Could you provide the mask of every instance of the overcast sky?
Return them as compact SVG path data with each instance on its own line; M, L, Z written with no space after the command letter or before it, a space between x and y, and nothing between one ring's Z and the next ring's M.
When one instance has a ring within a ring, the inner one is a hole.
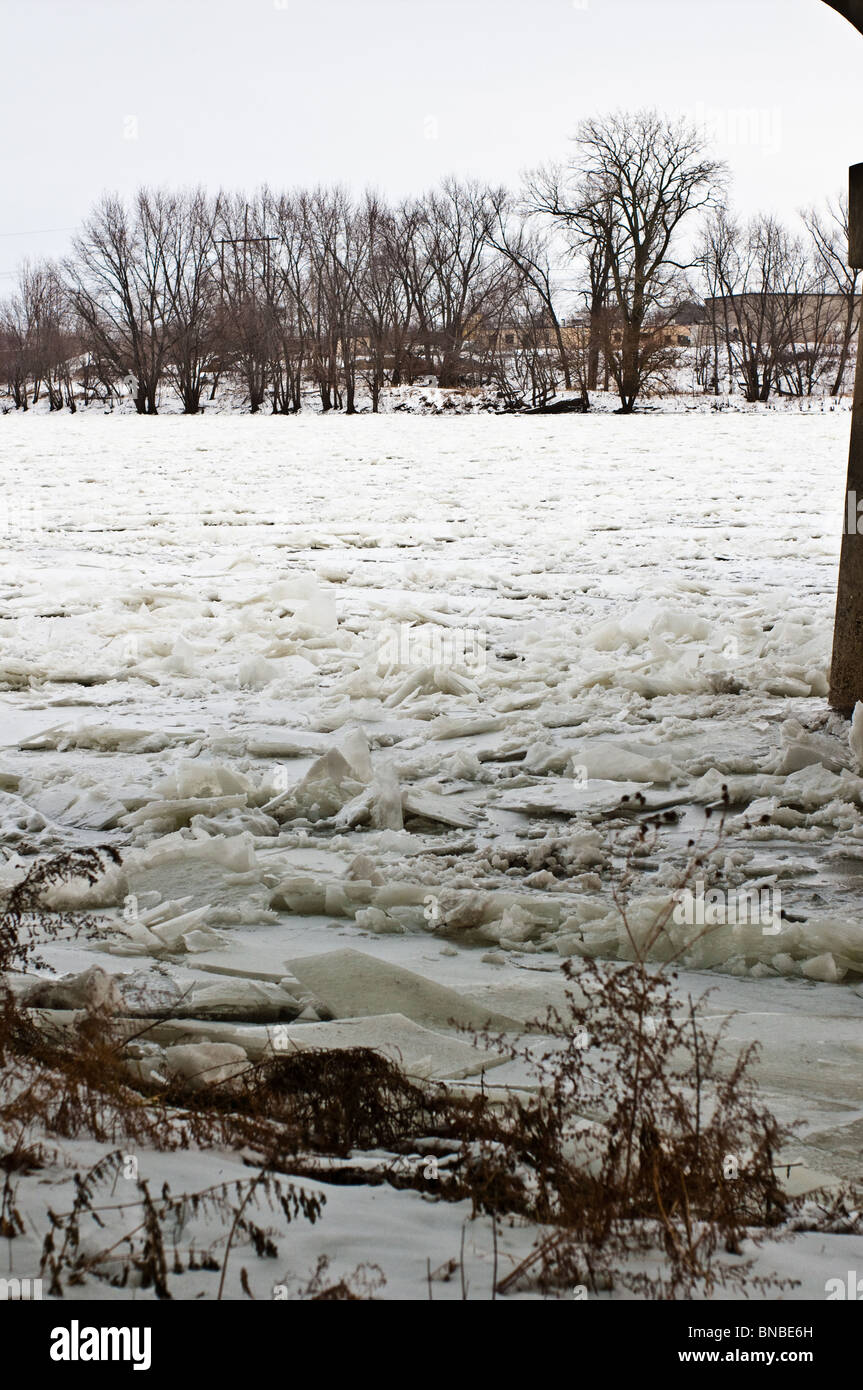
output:
M762 206L790 216L797 207L845 185L848 164L863 159L863 38L819 0L0 0L0 128L3 132L0 198L0 293L23 255L60 254L91 202L105 189L129 193L140 183L241 188L332 182L374 186L395 196L421 190L447 173L515 183L522 169L565 154L580 117L608 110L649 105L689 115L714 131L717 152L733 167L736 203L746 213Z

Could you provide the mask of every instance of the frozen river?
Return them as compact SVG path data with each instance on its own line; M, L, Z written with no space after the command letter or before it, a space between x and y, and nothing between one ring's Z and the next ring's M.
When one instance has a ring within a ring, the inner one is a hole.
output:
M620 799L642 791L650 807L673 808L669 855L728 786L735 815L755 804L759 825L748 832L729 819L721 888L782 885L796 921L752 944L724 933L707 960L745 972L779 958L779 970L840 978L863 963L863 944L835 924L844 893L854 893L861 847L860 784L843 729L826 717L825 696L848 417L819 411L785 415L558 419L466 418L5 418L2 431L5 482L0 644L7 839L30 848L107 835L151 866L181 838L221 842L239 837L251 854L285 848L298 833L327 854L386 856L386 874L450 895L449 917L493 944L556 952L564 938L614 955L615 917L597 913L623 830ZM421 928L426 919L408 902L399 920L369 920L382 931ZM476 895L519 890L516 918ZM341 750L342 762L312 764L329 750Z
M550 418L5 418L0 423L4 484L0 605L0 788L5 882L19 879L31 855L83 844L115 844L124 861L90 892L69 898L97 912L99 939L45 950L61 972L101 964L160 1010L184 998L171 1035L231 1039L258 1057L280 1015L294 1038L387 1047L410 1071L469 1084L482 1063L451 1021L516 1029L562 998L561 960L574 955L629 956L629 932L647 933L686 877L689 836L702 837L701 887L773 904L766 920L726 921L707 933L669 917L656 954L680 953L685 989L716 987L709 1009L717 1020L733 1015L730 1038L761 1043L760 1080L778 1117L806 1125L794 1158L804 1175L859 1176L863 1086L860 1078L862 783L844 724L827 713L825 697L849 415L816 411L797 414ZM394 1287L423 1298L424 1256L399 1264ZM352 1240L368 1217L370 1249L376 1219L358 1195L345 1219ZM802 1247L789 1266L817 1289L824 1274ZM638 846L639 821L657 812L666 817L655 843ZM501 1085L524 1085L524 1071L507 1062L490 1073ZM412 1214L415 1194L389 1195L393 1213ZM398 1242L381 1255L392 1274Z

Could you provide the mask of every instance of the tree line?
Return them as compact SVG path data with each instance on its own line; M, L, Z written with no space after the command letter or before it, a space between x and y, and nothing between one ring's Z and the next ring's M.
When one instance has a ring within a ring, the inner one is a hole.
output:
M841 390L852 351L859 300L858 274L846 266L847 207L843 199L803 214L795 232L767 214L741 224L727 206L727 169L713 157L702 133L688 122L641 110L582 122L569 160L531 172L519 190L448 178L430 192L393 205L372 191L356 197L340 187L280 192L265 186L252 195L141 188L130 202L105 194L87 217L64 260L23 264L14 293L0 304L0 376L16 409L46 398L52 410L132 394L138 413L155 414L166 390L174 393L185 413L197 413L230 382L252 412L297 413L311 391L323 410L378 409L383 389L433 378L439 386L490 385L505 409L542 408L561 391L576 392L586 405L593 390L614 389L626 414L644 393L670 386L683 341L694 348L696 380L703 391L741 390L748 400L766 400L774 390L799 395Z

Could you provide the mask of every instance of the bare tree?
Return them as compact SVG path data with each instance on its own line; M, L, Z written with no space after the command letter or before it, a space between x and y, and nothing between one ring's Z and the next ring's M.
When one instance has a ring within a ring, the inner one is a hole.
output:
M365 272L369 247L369 222L357 213L346 190L337 189L332 191L317 190L309 200L308 211L311 233L311 247L318 293L318 313L319 357L324 385L332 387L334 403L341 404L343 392L346 413L355 414L358 365L364 337L363 308L359 289Z
M537 326L541 323L543 334L550 329L564 389L572 390L572 377L567 346L564 338L562 312L558 307L560 295L550 236L531 225L530 209L520 208L505 189L497 189L490 194L495 216L488 234L489 244L510 262L524 291L528 289L535 303L526 309L529 323L523 326L522 337L535 338Z
M17 291L0 309L0 365L16 408L27 409L31 400L36 405L44 389L51 411L66 407L76 410L73 371L80 346L67 293L57 266L51 260L32 264L25 261L19 270Z
M271 322L271 343L270 380L274 414L297 414L301 409L304 376L311 351L313 287L309 256L310 228L305 200L302 194L274 194L267 188L261 194L264 223L269 234L275 236L265 287Z
M812 241L814 256L826 291L835 297L831 328L837 345L836 370L830 390L831 396L837 396L841 391L859 321L861 271L847 265L849 240L849 216L847 195L843 193L835 200L828 200L825 212L809 208L803 215L804 223Z
M141 189L130 210L117 197L105 196L84 224L82 231L73 241L73 255L64 263L72 301L92 343L122 377L132 377L137 412L157 414L159 388L164 372L171 334L171 312L166 273L165 249L169 236L170 196Z
M549 317L545 300L526 282L522 282L519 295L506 306L505 331L498 330L492 338L491 365L492 377L508 410L543 409L556 397L563 384L561 350L555 325ZM563 347L568 379L571 383L574 377L571 361L575 354Z
M26 260L18 272L18 289L0 307L0 359L4 378L16 409L28 410L30 403L30 381L35 377L34 366L38 310L38 296L34 291L34 272ZM38 380L33 380L34 399L38 399Z
M846 267L847 202L804 214L804 239L765 215L741 226L717 200L724 174L689 126L648 111L583 122L570 162L534 173L522 194L455 179L394 209L372 191L357 200L339 188L207 197L200 189L176 193L142 189L130 204L106 195L88 218L63 269L25 266L17 292L0 306L0 372L18 409L47 396L51 409L113 395L120 380L132 385L138 411L156 413L161 383L169 381L187 413L195 413L223 375L241 383L253 413L270 401L274 413L297 413L310 386L317 390L323 409L358 410L363 386L376 412L383 388L431 375L444 387L495 382L509 407L545 408L557 390L578 390L586 407L592 391L613 381L624 413L648 390L666 388L679 357L677 314L694 292L687 271L700 267L705 301L696 346L696 379L705 391L738 384L749 401L765 401L773 391L809 396L828 382L833 395L841 391L859 316L859 273ZM698 208L710 211L694 253L682 230Z
M790 238L784 280L779 292L783 314L783 341L778 356L777 391L797 396L812 396L826 375L835 375L839 352L836 329L837 306L836 297L825 282L819 266L807 253L807 249L799 238Z
M706 154L702 137L684 120L671 121L652 110L630 114L619 113L580 124L575 158L566 166L539 171L530 182L531 204L602 248L600 262L607 262L611 297L619 318L617 335L606 335L606 352L624 413L631 413L655 366L655 345L659 319L670 319L686 287L681 274L690 265L677 260L680 225L690 214L712 203L723 178L723 166Z
M512 285L511 263L494 249L491 238L496 216L493 192L474 181L463 183L447 178L440 189L427 194L416 207L414 249L411 265L413 298L417 320L417 336L429 367L442 387L456 386L464 378L463 352L471 336L481 329L485 319L495 313L502 297Z
M783 394L811 395L827 373L834 370L839 353L836 316L843 301L829 287L819 258L810 254L806 244L771 215L759 215L742 227L722 207L709 219L704 229L699 258L707 290L706 305L708 327L713 338L714 378L718 385L720 350L726 353L729 379L737 379L748 402L765 402L774 389Z
M357 214L360 242L364 249L362 258L355 262L354 283L359 311L362 318L363 345L362 372L370 393L373 413L379 410L381 389L388 379L398 385L405 374L410 374L409 347L412 301L409 262L405 259L404 230L399 217L388 208L376 194L369 192Z
M233 368L244 385L251 413L257 413L266 400L273 356L273 325L269 291L272 251L260 198L250 202L238 195L232 196L222 193L217 197L213 220L216 245L218 249L218 301L214 316L219 372Z
M161 238L170 331L170 338L166 361L166 375L175 387L186 414L198 413L214 349L215 316L218 292L217 257L214 236L214 209L204 192L198 189L165 200L152 230L153 237ZM142 211L148 219L153 214L149 202Z

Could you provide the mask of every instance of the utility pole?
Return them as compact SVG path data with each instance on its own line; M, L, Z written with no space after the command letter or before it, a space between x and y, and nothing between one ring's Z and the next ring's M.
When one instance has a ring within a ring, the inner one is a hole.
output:
M261 244L264 249L264 281L269 286L271 257L270 243L280 241L279 237L271 235L250 236L248 230L248 209L246 209L244 219L244 236L216 238L216 243L219 248L220 274L220 286L222 299L224 303L226 282L224 261L225 255L224 248L231 245L234 249L234 269L240 272L241 293L244 300L248 295L248 277L251 252L247 249ZM237 247L242 247L241 264L238 260Z
M226 281L224 259L224 246L243 247L240 278L244 298L248 295L248 262L250 254L245 248L260 244L264 245L264 277L265 283L269 284L271 256L269 243L280 240L277 236L260 237L219 238L216 243L220 248L219 254L220 266L220 280L222 295L224 299ZM234 254L235 267L237 263L237 253L235 248Z
M848 717L858 702L863 700L863 315L861 311L858 342L843 526L828 703L833 708ZM849 264L851 268L863 269L863 162L851 167L849 178ZM863 34L863 0L823 0L827 5L842 15Z

